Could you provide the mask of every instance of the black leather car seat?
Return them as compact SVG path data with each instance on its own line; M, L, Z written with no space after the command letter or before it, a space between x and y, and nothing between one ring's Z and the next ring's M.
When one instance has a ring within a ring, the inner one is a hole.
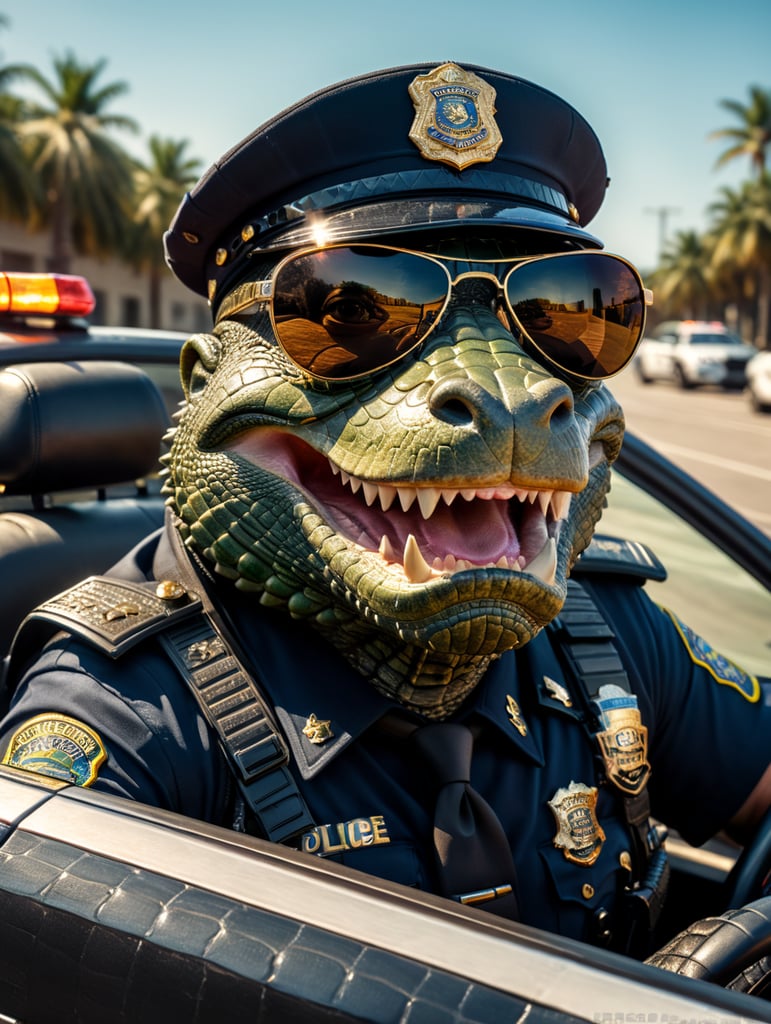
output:
M104 572L138 541L162 523L163 509L157 477L162 440L170 421L160 392L144 371L126 363L85 361L18 364L0 371L0 581L0 658L4 656L19 623L36 604L86 576Z

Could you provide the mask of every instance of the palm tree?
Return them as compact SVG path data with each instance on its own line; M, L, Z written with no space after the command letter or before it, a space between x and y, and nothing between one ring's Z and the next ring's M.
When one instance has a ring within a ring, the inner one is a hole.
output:
M186 156L187 140L180 141L153 136L149 139L150 161L148 165L137 164L134 173L134 208L131 218L133 226L126 255L135 266L147 270L149 277L149 299L150 327L161 327L160 297L162 280L166 273L162 241L164 232L170 223L185 192L191 188L198 176L200 160Z
M720 102L721 106L735 115L739 122L736 126L717 130L711 133L710 138L724 138L730 140L730 145L717 159L716 166L721 166L737 157L749 156L753 170L757 177L761 177L764 172L766 164L766 152L771 142L771 90L763 89L756 85L749 87L750 102L746 105L734 100L725 99Z
M38 175L44 192L44 202L39 221L51 223L51 268L64 273L70 271L73 246L84 252L105 255L117 248L125 231L125 205L132 190L132 163L128 156L106 133L114 128L138 131L136 123L130 118L104 113L105 107L128 89L126 83L116 82L100 88L95 83L106 65L104 59L92 65L81 65L72 54L54 60L55 80L50 83L35 67L25 66L19 70L42 91L49 105L30 102L27 115L18 126L34 173Z
M651 277L657 304L669 308L672 314L688 319L701 319L707 315L712 284L709 272L709 257L706 240L694 230L677 231L664 250L658 267Z
M758 179L744 182L737 191L725 187L721 191L721 199L710 205L710 211L715 219L712 229L714 240L712 264L715 269L736 268L744 272L756 299L755 343L762 348L769 346L769 328L771 324L771 173L766 171Z
M23 153L17 128L24 115L24 106L21 100L11 95L7 88L13 79L22 73L20 67L9 65L0 65L0 217L21 222L25 222L31 211L35 197L35 180L31 174ZM0 29L10 24L5 16L0 15Z

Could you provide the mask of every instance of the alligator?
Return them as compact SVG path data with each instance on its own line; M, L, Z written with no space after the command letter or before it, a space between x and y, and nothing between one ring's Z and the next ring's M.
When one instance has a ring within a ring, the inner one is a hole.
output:
M367 378L331 384L308 379L276 346L266 307L257 305L188 340L180 359L185 398L169 437L164 488L185 544L250 599L308 622L383 694L430 719L447 718L479 682L491 661L510 649L523 647L560 613L572 564L590 541L610 487L610 467L621 447L624 425L622 411L605 384L560 380L531 356L491 309L461 287L441 321L419 352Z

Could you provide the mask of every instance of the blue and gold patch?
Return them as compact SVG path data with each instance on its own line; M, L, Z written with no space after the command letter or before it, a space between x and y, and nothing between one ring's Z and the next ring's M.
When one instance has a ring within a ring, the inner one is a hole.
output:
M95 781L99 768L107 758L106 750L98 734L84 724L68 716L52 713L38 715L26 722L13 734L2 763L28 771L44 775L72 784L87 787Z
M671 618L692 660L701 667L707 670L718 683L733 687L749 702L758 702L760 695L759 681L709 645L705 640L695 633L672 612L668 609L663 609Z

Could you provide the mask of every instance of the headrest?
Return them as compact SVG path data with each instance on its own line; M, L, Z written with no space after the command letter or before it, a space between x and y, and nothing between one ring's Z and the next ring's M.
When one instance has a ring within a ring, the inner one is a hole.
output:
M323 89L268 121L217 161L184 199L165 238L168 263L178 279L216 305L249 269L248 256L278 234L285 245L317 244L314 234L322 221L329 239L363 237L430 225L489 225L547 232L575 240L579 246L599 247L602 243L583 228L601 205L607 184L607 169L600 143L586 120L566 101L531 82L491 69L446 63L439 66L424 64L373 72ZM347 216L365 208L365 216Z
M170 422L161 396L153 381L140 369L128 364L99 361L30 363L10 366L0 372L0 482L6 494L46 494L62 490L105 486L137 479L158 469L160 441Z

